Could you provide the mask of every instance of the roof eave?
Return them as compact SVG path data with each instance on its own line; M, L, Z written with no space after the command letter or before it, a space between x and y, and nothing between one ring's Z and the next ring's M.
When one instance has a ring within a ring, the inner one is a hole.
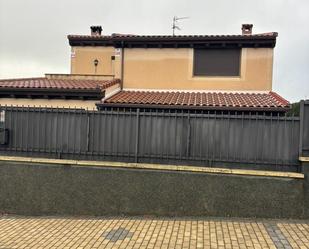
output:
M144 36L136 37L109 37L111 38L103 37L80 37L68 36L70 46L113 46L117 48L120 47L158 47L162 48L169 47L198 47L202 46L219 47L268 47L272 48L275 47L277 34L275 32L274 35L256 36L231 36L223 37L225 36L193 37L150 37Z
M262 112L286 112L291 109L290 108L289 106L283 107L244 107L222 106L206 106L184 105L164 105L148 104L116 103L98 103L96 104L99 109L102 108L106 107L123 108L134 108L155 109L167 109L188 110L196 110L217 111L215 110L222 111L241 111Z
M38 97L42 96L51 97L62 97L67 98L65 97L80 99L80 98L98 100L102 99L102 97L104 97L105 90L99 89L64 89L58 88L60 89L48 88L0 88L0 97L10 97L8 96L17 97L25 96L32 97Z

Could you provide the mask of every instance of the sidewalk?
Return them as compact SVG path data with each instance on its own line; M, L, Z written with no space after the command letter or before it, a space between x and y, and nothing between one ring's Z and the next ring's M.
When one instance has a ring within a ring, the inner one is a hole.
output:
M132 217L128 218L118 217L85 218L57 217L28 217L0 216L0 249L23 248L142 248L264 248L296 248L309 249L309 221L279 220L228 219L224 218L154 218Z

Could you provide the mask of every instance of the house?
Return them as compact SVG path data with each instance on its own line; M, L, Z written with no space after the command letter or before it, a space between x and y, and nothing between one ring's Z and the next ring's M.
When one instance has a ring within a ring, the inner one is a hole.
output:
M192 35L186 36L152 35L148 36L140 35L122 34L102 35L102 28L98 26L91 26L91 35L69 35L68 37L71 48L71 74L91 74L95 73L111 75L120 79L119 89L105 96L97 105L99 109L116 107L129 108L138 108L208 110L249 111L284 113L290 108L289 102L272 91L273 54L278 34L274 32L258 34L252 34L253 24L242 24L242 35Z
M142 35L122 34L102 35L102 26L91 26L91 35L69 35L68 39L71 47L71 71L69 75L48 74L44 78L0 80L0 104L44 106L48 104L54 107L58 106L90 108L95 106L99 109L128 108L158 109L162 110L225 111L238 111L283 114L290 108L290 103L272 90L273 54L278 34L274 32L258 34L252 34L253 24L242 24L242 34L236 35L187 35L183 36L161 35Z

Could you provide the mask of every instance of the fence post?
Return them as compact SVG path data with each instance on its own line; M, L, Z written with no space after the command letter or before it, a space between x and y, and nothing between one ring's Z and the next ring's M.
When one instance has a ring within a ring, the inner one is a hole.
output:
M300 157L304 156L305 157L309 157L309 100L302 100L300 103L300 134L299 151L299 155Z
M302 101L304 100L300 101L300 114L299 112L300 118L300 124L299 141L299 157L303 156L302 155L303 139L303 127L304 123L303 125L304 119L304 101Z
M3 106L5 107L0 108L0 145L5 145L9 144L9 147L11 147L11 146L8 140L8 133L6 127L6 120L8 115L7 114L7 105Z
M300 127L299 148L299 157L301 162L302 168L302 172L306 172L309 173L309 100L302 100L300 103Z
M139 141L139 124L140 114L140 110L141 109L137 108L136 117L136 132L135 136L136 134L135 145L135 163L138 163L138 157Z

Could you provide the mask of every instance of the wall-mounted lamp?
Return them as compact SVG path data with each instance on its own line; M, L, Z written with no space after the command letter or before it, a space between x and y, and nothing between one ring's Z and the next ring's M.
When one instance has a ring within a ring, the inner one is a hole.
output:
M97 72L97 67L99 63L98 59L96 59L93 61L95 68L95 75Z
M96 58L94 61L94 65L97 66L99 62Z

